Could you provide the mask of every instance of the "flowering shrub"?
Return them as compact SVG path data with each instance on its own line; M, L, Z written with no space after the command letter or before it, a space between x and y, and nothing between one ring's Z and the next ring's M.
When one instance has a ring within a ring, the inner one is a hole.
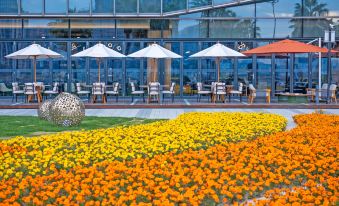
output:
M89 166L97 162L129 159L145 157L152 157L157 154L161 154L171 151L175 153L189 149L194 149L205 148L226 141L236 141L252 139L267 134L275 133L284 129L286 125L286 120L282 117L277 115L269 114L219 113L192 113L179 116L176 120L165 121L149 124L130 127L123 127L108 129L102 129L90 131L69 132L31 138L27 138L19 137L5 141L1 144L10 147L22 148L8 152L5 147L0 147L0 179L4 178L7 179L14 176L19 177L27 175L47 174L49 168L52 164L59 169L65 169L72 168L78 165Z
M5 178L0 181L0 200L3 204L42 205L54 204L101 205L213 205L217 203L232 204L282 205L290 203L294 205L304 204L319 205L334 205L338 202L339 172L338 157L339 125L334 122L339 122L339 116L332 116L314 114L295 116L296 121L302 125L290 131L277 133L253 139L253 135L244 138L233 139L212 137L214 133L220 135L219 131L213 130L208 126L209 131L194 134L207 135L212 139L205 138L204 141L211 141L217 139L214 145L205 143L198 147L180 149L181 152L171 149L153 156L148 155L132 159L110 160L98 161L89 165L78 164L70 168L64 168L54 162L50 163L43 173ZM232 121L242 121L239 114L235 115L226 122L216 120L226 118L227 114L188 114L170 122L185 122L175 125L175 130L194 132L189 125L195 122L190 116L199 117L202 122L209 121L226 126L233 125ZM15 156L19 165L21 156L31 150L31 145L18 144L13 142L3 141L1 156ZM74 136L82 134L85 141L90 133L78 132ZM160 129L166 122L150 124ZM271 116L271 121L279 122L280 116ZM203 127L193 126L201 129L210 125L206 123ZM39 141L40 147L47 147ZM317 124L313 125L314 120L319 120ZM250 117L248 125L253 123ZM13 169L18 175L19 169ZM286 122L282 118L282 126ZM128 129L132 128L119 128L118 130ZM233 129L249 129L243 127ZM16 164L6 163L12 166ZM193 134L187 135L192 138ZM236 141L241 139L245 141Z

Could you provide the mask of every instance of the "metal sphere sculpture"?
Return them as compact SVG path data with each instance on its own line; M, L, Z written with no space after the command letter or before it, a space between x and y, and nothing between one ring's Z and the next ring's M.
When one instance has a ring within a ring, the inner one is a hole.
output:
M82 101L77 96L67 93L61 93L54 99L50 106L50 113L51 121L55 124L62 126L66 126L66 127L79 125L85 116L85 107Z
M50 106L52 102L52 100L48 100L44 101L39 107L38 110L38 117L41 119L45 120L50 121Z

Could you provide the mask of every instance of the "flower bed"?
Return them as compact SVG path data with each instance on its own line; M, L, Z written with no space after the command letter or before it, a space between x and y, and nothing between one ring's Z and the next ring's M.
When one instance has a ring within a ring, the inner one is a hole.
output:
M102 161L93 161L91 165L76 164L75 166L63 168L54 162L50 163L46 169L37 173L33 176L28 174L0 180L0 200L5 204L17 202L23 204L46 205L50 203L67 205L72 204L133 205L137 204L144 205L212 205L216 203L241 203L270 204L274 205L290 203L299 204L335 205L337 201L339 182L338 173L339 167L338 163L339 117L335 116L315 114L309 115L302 115L295 117L297 123L302 125L290 131L275 133L284 128L286 122L281 116L257 114L200 114L196 113L182 116L175 120L136 127L145 127L145 129L133 127L116 129L118 131L132 130L140 132L148 131L153 137L148 141L161 141L155 137L165 131L172 135L183 134L163 142L170 142L180 138L187 144L187 139L194 138L194 143L188 148L184 148L185 144L178 144L182 147L160 151L154 148L152 156L145 152L143 157L115 159ZM34 139L19 139L2 142L1 156L16 157L15 163L22 164L21 155L25 156L32 151L32 143L26 146L19 141L38 141ZM99 139L115 132L114 128L107 133L103 130L88 132L79 132L68 134L72 137L83 136L83 141L80 145L95 137L89 134L102 134ZM38 138L59 140L57 135ZM45 148L46 144L41 140L38 148ZM160 130L147 130L148 127L155 127ZM167 124L171 125L166 131L163 127ZM258 126L243 126L254 124L261 122ZM271 135L254 138L271 132ZM204 140L195 139L198 134ZM316 119L321 120L315 124L311 123ZM65 159L72 161L69 157L65 154ZM9 165L17 170L14 163ZM245 131L246 136L242 135L241 130ZM15 171L11 173L16 175L19 171ZM196 132L192 127L200 130ZM279 125L276 129L270 128ZM36 150L36 155L41 154ZM39 156L43 159L44 155Z

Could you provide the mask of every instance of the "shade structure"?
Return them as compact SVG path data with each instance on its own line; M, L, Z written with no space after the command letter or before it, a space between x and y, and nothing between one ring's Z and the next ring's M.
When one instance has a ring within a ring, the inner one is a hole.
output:
M183 57L167 49L162 47L159 45L155 43L153 43L147 47L129 55L128 56L128 57L141 58L148 58L153 60L151 68L152 67L154 67L156 59L166 59L181 58ZM156 76L154 71L153 80L154 81L156 81Z
M217 79L219 82L220 78L220 62L222 58L239 57L244 57L245 55L227 47L220 43L218 43L208 48L190 56L190 57L195 58L193 57L206 58L214 58L216 59L217 73Z
M312 45L297 41L287 39L280 41L276 42L263 46L259 47L243 52L243 54L248 55L254 55L254 54L258 55L277 54L298 53L327 53L328 49ZM333 51L331 52L335 52L337 51Z
M85 57L96 58L98 62L98 82L100 82L100 65L103 58L122 58L126 57L126 56L105 46L104 44L100 43L97 44L87 49L73 55L71 56L74 57Z
M34 70L34 82L36 82L36 60L39 59L57 58L61 58L64 57L60 54L48 49L43 47L38 44L36 44L34 43L29 46L15 52L4 57L14 59L31 59L33 60Z

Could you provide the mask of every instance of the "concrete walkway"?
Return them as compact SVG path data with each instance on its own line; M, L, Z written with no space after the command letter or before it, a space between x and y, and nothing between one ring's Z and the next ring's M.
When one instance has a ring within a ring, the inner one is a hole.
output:
M288 124L287 129L295 128L295 124L292 117L298 114L312 113L316 110L308 109L194 109L188 108L190 109L86 109L86 116L113 117L131 117L153 119L172 119L177 117L178 115L189 112L258 112L280 114L288 119ZM37 109L0 109L0 115L17 116L37 116ZM323 112L330 114L335 114L339 115L339 109L327 109Z

